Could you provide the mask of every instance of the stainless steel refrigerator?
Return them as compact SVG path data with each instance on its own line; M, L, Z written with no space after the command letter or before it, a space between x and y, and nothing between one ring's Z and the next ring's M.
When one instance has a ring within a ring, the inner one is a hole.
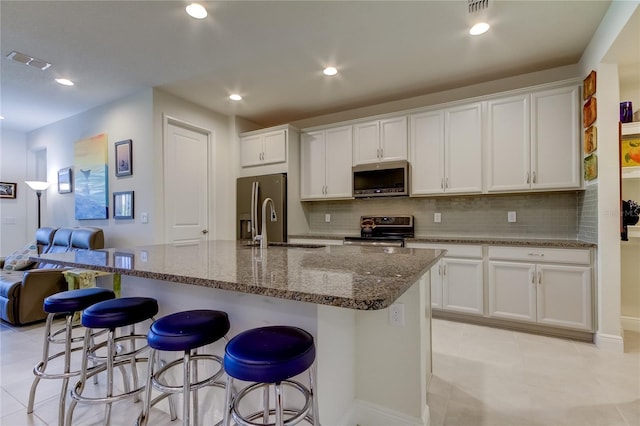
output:
M273 201L277 220L271 222L269 215L266 220L268 241L277 242L287 242L287 177L286 173L237 178L237 230L236 234L238 240L252 240L255 235L261 234L262 212L262 206L265 199L270 197ZM267 208L267 216L271 210Z

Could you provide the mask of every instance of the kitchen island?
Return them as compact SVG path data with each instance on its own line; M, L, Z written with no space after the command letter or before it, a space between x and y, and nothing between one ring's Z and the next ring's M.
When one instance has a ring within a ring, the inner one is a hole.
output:
M120 274L122 296L150 296L158 299L161 315L182 310L203 308L224 310L228 313L232 325L230 337L247 328L276 324L294 325L308 330L316 339L320 417L323 425L428 425L429 413L426 398L427 386L431 373L431 349L429 287L429 270L445 252L437 250L351 246L322 246L307 244L270 246L265 250L236 241L212 241L189 245L162 245L42 255L47 262ZM400 307L391 318L388 306ZM220 411L221 400L209 405Z

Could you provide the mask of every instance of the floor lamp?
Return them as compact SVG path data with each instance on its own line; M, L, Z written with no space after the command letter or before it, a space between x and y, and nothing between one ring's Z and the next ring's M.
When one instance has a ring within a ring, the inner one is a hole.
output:
M38 202L38 228L42 227L41 226L41 199L42 191L46 190L50 185L47 181L25 181L26 184L32 189L36 191Z

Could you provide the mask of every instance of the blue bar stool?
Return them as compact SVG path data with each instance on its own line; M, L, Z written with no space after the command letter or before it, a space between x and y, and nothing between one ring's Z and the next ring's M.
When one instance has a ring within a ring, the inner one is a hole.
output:
M101 288L88 288L76 290L65 291L51 295L44 300L43 309L48 314L46 321L42 360L32 369L35 377L30 390L27 413L33 412L36 389L41 379L62 379L62 389L60 395L58 424L63 425L64 419L68 382L71 377L80 375L80 369L71 370L71 353L80 350L82 346L73 347L74 343L82 342L83 337L72 337L73 330L79 328L81 324L72 324L74 314L83 310L96 303L115 298L114 292L110 290ZM47 372L48 362L64 356L64 366L62 371L52 372ZM54 317L65 314L65 325L56 330L52 330ZM63 344L65 349L52 355L49 354L50 344ZM93 335L88 338L93 339Z
M198 425L198 405L197 390L207 386L216 386L224 389L224 383L217 380L224 374L221 357L213 354L197 354L197 349L222 339L227 340L226 335L230 327L228 316L225 312L210 310L190 310L169 315L159 319L153 323L147 336L148 344L152 348L150 353L144 405L143 411L138 420L139 425L147 425L150 407L168 396L183 393L183 426L190 426L190 396L193 391L193 414L194 424ZM177 359L154 371L155 355L159 351L180 351L184 353L183 357ZM215 363L213 373L206 378L198 380L197 362L203 360ZM165 374L175 366L182 366L182 384L173 386L169 384ZM175 409L170 397L170 412L172 421L176 419ZM151 401L151 394L153 389L158 390L161 394Z
M231 419L238 425L247 426L264 425L287 426L295 425L304 420L315 426L320 426L319 419L317 397L315 387L316 380L315 361L316 352L313 337L306 331L296 327L286 326L270 326L245 331L232 338L225 348L224 369L227 374L225 415L224 425L229 426ZM252 392L263 387L263 410L245 414L241 413L240 404L242 399ZM284 408L283 399L283 385L298 391L304 397L304 405L301 409ZM289 379L305 371L309 371L309 387ZM233 379L254 383L233 394ZM274 384L275 400L275 407L271 409L269 401L269 388ZM259 418L263 418L261 424L253 421ZM275 418L275 422L269 423L271 415Z
M71 426L74 410L77 403L100 404L106 404L104 422L105 426L110 423L112 403L133 397L134 401L138 401L138 395L144 390L144 386L138 386L137 361L148 361L140 356L149 349L146 340L146 334L135 334L135 325L146 320L152 320L158 311L158 304L155 299L143 297L125 297L97 303L84 310L81 319L82 325L86 328L82 360L80 379L71 390L71 396L72 400L66 415L66 425ZM106 370L107 374L106 397L91 397L83 395L85 384L88 379ZM107 329L107 341L91 346L88 337L94 329ZM123 374L123 392L114 394L114 370L117 366ZM133 389L130 389L129 381L124 368L128 363L131 368ZM95 360L102 363L97 368L87 369L88 360ZM129 326L129 332L116 337L116 329ZM106 352L105 356L97 356L98 351L106 346ZM135 343L140 340L144 342L141 347L137 348ZM128 341L128 347L124 346Z

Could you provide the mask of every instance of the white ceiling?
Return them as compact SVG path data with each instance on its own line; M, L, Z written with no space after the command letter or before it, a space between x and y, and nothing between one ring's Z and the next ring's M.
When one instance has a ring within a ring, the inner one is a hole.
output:
M1 0L0 5L0 42L1 46L0 113L7 118L1 123L4 128L26 132L149 87L157 87L223 114L240 116L265 126L269 126L378 103L406 98L514 75L577 63L611 1L490 1L485 18L493 26L487 34L473 38L466 34L470 24L482 14L468 14L466 0L434 1L248 1L205 2L210 17L199 22L184 14L185 1L49 1ZM5 58L13 49L52 63L52 67L42 72ZM320 72L326 65L336 65L340 74L329 79ZM52 80L64 76L76 81L75 87L62 87ZM232 91L242 94L245 100L235 103L227 98Z

